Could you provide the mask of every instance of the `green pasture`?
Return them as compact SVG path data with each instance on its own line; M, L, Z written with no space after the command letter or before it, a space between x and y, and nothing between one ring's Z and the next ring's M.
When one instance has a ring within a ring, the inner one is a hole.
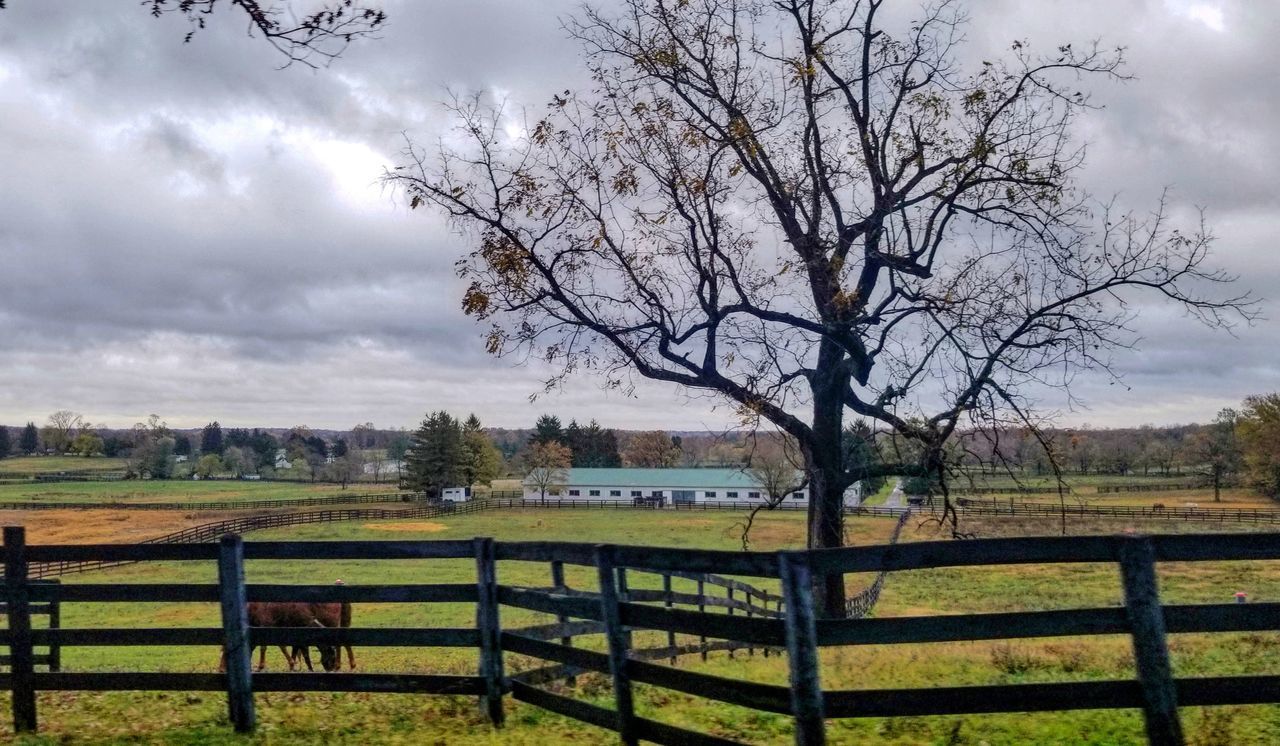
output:
M30 501L35 502L156 502L175 503L217 501L245 502L367 493L383 493L396 491L392 484L349 484L345 490L339 485L238 480L214 481L171 480L124 480L120 481L0 484L0 502Z
M215 693L48 693L40 695L41 735L21 743L276 743L584 744L617 742L611 733L509 701L507 727L495 732L484 722L471 698L364 694L258 694L260 729L254 737L234 737L225 719L225 698ZM925 687L1134 677L1128 638L1104 637L825 649L822 676L826 688ZM635 510L529 510L480 513L427 520L327 524L253 533L248 540L458 539L480 535L509 540L550 540L739 549L742 513ZM1111 565L1028 565L905 572L891 575L875 613L881 617L1118 605L1122 601L1118 574ZM1143 742L1141 717L1134 711L1082 711L1057 713L832 721L828 732L832 743L971 744L1071 743L1118 744ZM249 582L294 583L474 583L475 564L468 560L249 562ZM636 706L645 716L753 743L790 743L790 720L641 685ZM1280 563L1180 563L1161 566L1162 596L1170 603L1229 602L1235 590L1246 590L1255 601L1280 599ZM1175 635L1170 641L1178 675L1275 673L1280 666L1280 634ZM214 604L64 604L63 623L67 627L217 626ZM216 648L64 648L64 670L116 670L211 671L218 664ZM1183 709L1184 723L1194 743L1259 744L1280 742L1280 706ZM477 656L471 649L357 649L362 671L473 673ZM470 626L475 612L471 604L361 604L354 609L356 626ZM212 562L168 562L137 565L64 578L64 582L154 582L213 583L216 573ZM707 662L688 656L680 664L707 673L785 685L785 658L764 656L712 654ZM765 550L803 546L804 518L802 513L764 513L757 519L751 548ZM983 536L1054 532L1053 524L988 519L970 522L965 528ZM505 562L498 567L500 583L547 586L550 572L545 564ZM885 541L893 527L893 519L864 517L850 520L850 542L867 544ZM572 696L608 705L611 695L605 676L581 676ZM549 616L503 607L502 620L506 629L551 621ZM593 588L593 569L567 567L570 586ZM902 540L937 540L937 528L912 524ZM1073 528L1083 533L1117 532L1117 523L1079 522ZM632 572L632 587L658 587L657 577ZM664 643L657 633L636 633L638 645ZM1197 531L1201 526L1160 523L1159 531ZM508 654L508 671L521 670L532 662ZM866 586L871 577L849 575L850 592ZM281 670L283 658L270 650L268 669ZM580 644L601 648L599 639L581 638Z
M40 474L91 470L96 471L123 471L127 462L120 458L68 456L14 456L16 457L0 458L0 472L10 472L26 474Z

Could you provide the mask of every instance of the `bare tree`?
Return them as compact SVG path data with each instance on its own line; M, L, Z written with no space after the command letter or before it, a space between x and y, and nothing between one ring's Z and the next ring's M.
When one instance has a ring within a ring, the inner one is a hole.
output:
M374 35L386 23L386 13L379 8L358 5L352 0L339 0L321 5L302 15L297 14L290 0L279 3L259 0L227 0L224 4L242 11L248 20L247 35L258 34L287 59L285 67L296 62L314 68L327 65L342 54L350 43L357 38ZM154 17L175 13L185 17L191 27L183 40L189 42L198 31L205 28L207 20L218 8L221 0L142 0Z
M65 452L71 445L85 423L82 415L73 411L63 409L50 414L43 432L43 439L46 447L60 453Z
M568 448L555 441L550 441L530 444L523 457L523 462L527 472L526 481L540 491L540 500L544 504L548 491L564 486L568 478L568 470L571 464L572 454Z
M760 502L753 506L742 524L741 542L744 550L749 549L750 533L757 515L762 510L773 510L778 508L788 496L804 488L808 480L803 469L804 463L793 440L785 435L752 433L748 453L749 462L742 470L761 490L763 496Z
M944 443L958 428L1039 427L1032 394L1045 385L1066 387L1084 369L1111 370L1109 350L1131 343L1131 303L1143 292L1166 299L1212 327L1252 314L1251 298L1201 295L1234 278L1204 267L1212 239L1203 225L1176 226L1163 196L1150 214L1129 213L1095 201L1075 184L1085 151L1072 137L1074 119L1091 104L1081 80L1122 78L1122 51L1066 44L1038 54L1024 41L968 70L956 60L967 18L959 0L932 1L910 24L883 16L884 0L624 0L617 15L588 7L566 27L586 49L594 90L555 96L543 118L523 118L476 95L454 100L461 137L445 140L433 154L409 144L403 165L388 176L413 205L441 207L475 243L460 272L471 283L462 301L465 312L491 322L487 345L493 353L537 353L563 370L597 369L608 386L626 388L633 374L728 398L750 421L767 420L797 441L810 485L809 546L832 547L843 543L841 497L856 477L839 445L849 412L918 444L918 459L874 466L877 475L945 475ZM832 575L814 588L828 614L843 613L843 581ZM957 520L944 488L944 512Z

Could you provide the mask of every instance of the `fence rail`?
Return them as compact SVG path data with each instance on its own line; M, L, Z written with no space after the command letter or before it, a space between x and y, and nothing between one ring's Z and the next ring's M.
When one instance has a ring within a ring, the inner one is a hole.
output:
M409 502L427 499L425 493L393 492L389 493L354 493L346 495L273 499L269 500L182 502L67 501L16 501L0 502L0 510L52 510L56 509L111 510L160 510L193 512L247 510L304 507L328 505Z
M1280 511L1255 509L1236 509L1145 506L1101 506L1070 504L1064 506L1047 503L1038 503L960 498L957 504L968 513L990 515L1058 516L1097 517L1206 522L1234 522L1254 524L1280 524Z
M11 669L0 685L11 691L15 729L35 731L37 690L225 690L234 728L246 732L255 728L254 691L406 692L478 696L490 720L501 724L505 696L616 731L624 743L726 743L730 741L636 715L631 692L637 683L793 717L797 744L822 744L827 719L1102 708L1140 708L1152 744L1182 743L1178 706L1280 702L1280 675L1175 678L1169 660L1166 634L1276 630L1280 604L1161 605L1156 582L1156 562L1280 560L1280 534L1050 537L927 542L841 549L763 553L545 542L435 541L242 543L237 535L224 536L220 543L178 547L160 544L26 546L22 528L4 529L6 630L0 631L0 643L9 646ZM1128 633L1135 649L1137 679L907 689L829 690L822 687L818 660L823 647ZM830 575L1024 563L1111 563L1119 566L1124 607L890 618L819 619L810 589ZM269 643L384 646L459 646L481 651L476 675L411 674L253 674L248 660L253 645ZM247 602L285 600L352 602L476 603L476 626L467 628L377 629L316 628L258 629L247 626ZM470 558L476 565L475 584L336 586L257 585L244 582L244 560L304 559L312 561ZM227 655L227 674L34 672L33 645L222 645ZM220 602L222 628L98 629L30 629L33 604L127 600ZM218 562L218 585L40 584L29 580L28 568L37 563L175 560ZM788 685L744 681L655 663L690 651L786 649L789 675ZM608 675L615 706L604 707L540 688L539 682L586 671ZM547 562L553 584L545 589L503 584L502 562ZM523 629L503 629L504 606L542 612L556 622ZM594 568L599 582L595 592L568 588L563 581L565 564ZM505 653L527 655L545 665L527 672L506 674ZM640 649L634 635L644 631L666 633L668 646ZM605 651L573 646L574 636L604 634ZM639 572L661 577L662 591L634 587ZM780 583L781 593L763 589L743 578ZM725 589L723 602L711 603L707 585ZM693 594L673 587L676 580L698 584ZM681 645L676 635L696 636L700 643Z

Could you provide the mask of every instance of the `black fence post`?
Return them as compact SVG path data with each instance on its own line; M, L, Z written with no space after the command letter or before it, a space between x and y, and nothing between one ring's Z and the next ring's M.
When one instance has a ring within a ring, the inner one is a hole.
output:
M628 602L632 599L630 597L627 568L619 566L616 570L618 598L620 602ZM629 650L633 648L633 637L631 628L624 626L623 629L626 637L625 642L625 647Z
M24 526L3 528L5 559L5 579L10 648L10 672L14 729L16 733L34 732L37 728L37 713L34 680L34 654L31 635L31 621L29 601L28 568Z
M503 696L503 663L501 646L494 543L491 538L477 537L474 541L477 570L477 583L478 599L476 613L476 622L480 638L479 674L485 681L485 694L481 699L481 705L492 724L499 727L504 723Z
M669 609L673 608L674 601L673 596L672 577L669 571L662 574L662 581L664 594L664 606ZM674 666L677 662L676 649L676 637L674 631L667 631L667 641L668 647L671 651L670 663Z
M246 599L243 542L239 535L229 534L221 538L218 568L221 611L224 634L224 650L227 684L229 715L235 730L240 733L252 732L257 722L253 696L251 667L252 649Z
M623 743L632 746L639 743L636 733L633 696L627 665L628 656L627 635L620 619L619 598L615 572L614 548L607 545L598 545L595 550L595 561L599 580L601 609L608 649L609 665L614 687L616 715L616 728Z
M795 742L801 746L819 746L825 743L824 703L819 674L819 665L815 616L812 591L812 579L807 554L800 552L779 552L780 571L785 607L785 627L791 690L792 711L795 721Z
M1167 646L1165 622L1158 592L1154 546L1148 537L1121 537L1119 552L1127 615L1131 628L1137 672L1143 695L1145 724L1149 742L1157 746L1180 746L1184 740L1177 707L1175 684Z
M701 577L697 580L697 595L699 599L698 611L705 614L706 607L704 602L705 596L705 579ZM706 636L700 636L700 657L703 662L708 661L707 640Z
M49 648L48 671L53 672L60 672L60 658L61 644L55 639L50 642ZM49 629L60 629L60 598L55 594L54 598L49 602ZM51 580L50 583L56 587L60 586L60 580Z
M564 573L564 562L561 560L553 560L551 563L551 574L553 587L558 591L567 591L567 586ZM560 612L557 616L557 623L561 625L566 625L569 621L569 616ZM565 636L560 639L561 644L567 647L572 647L573 643L572 636ZM576 676L570 674L566 679L566 684L571 687L576 686Z

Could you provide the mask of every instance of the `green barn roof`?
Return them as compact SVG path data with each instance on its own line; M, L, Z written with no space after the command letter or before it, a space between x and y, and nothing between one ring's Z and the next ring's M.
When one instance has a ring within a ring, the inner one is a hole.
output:
M718 468L570 468L564 484L572 486L625 487L655 487L681 489L757 489L758 485L751 477L740 469Z

